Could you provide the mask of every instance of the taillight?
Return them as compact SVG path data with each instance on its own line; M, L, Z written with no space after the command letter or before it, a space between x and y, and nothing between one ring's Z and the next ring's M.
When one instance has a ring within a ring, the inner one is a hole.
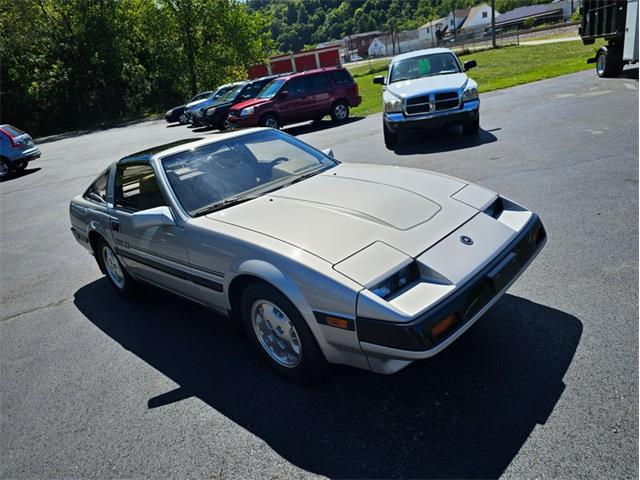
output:
M18 145L15 141L15 139L13 135L12 135L4 129L0 128L0 132L7 136L10 141L12 148L17 148L18 146Z

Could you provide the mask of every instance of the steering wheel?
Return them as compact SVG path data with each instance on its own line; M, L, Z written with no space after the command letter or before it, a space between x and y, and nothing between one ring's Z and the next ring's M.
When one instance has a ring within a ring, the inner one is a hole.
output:
M271 169L277 165L281 163L289 161L290 160L286 157L278 157L270 162L269 163Z

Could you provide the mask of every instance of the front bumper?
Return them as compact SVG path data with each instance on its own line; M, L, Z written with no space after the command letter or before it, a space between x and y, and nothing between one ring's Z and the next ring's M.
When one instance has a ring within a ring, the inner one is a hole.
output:
M231 128L241 128L254 127L258 126L259 119L258 115L254 114L254 115L242 117L240 116L234 116L230 115L226 118L229 124Z
M480 100L474 100L463 103L460 107L453 110L444 111L440 112L436 111L427 113L420 115L414 115L408 116L401 112L397 113L384 113L384 121L387 127L394 132L404 132L414 130L421 130L441 127L446 125L466 123L475 120L479 114Z
M492 261L464 285L416 319L406 323L397 323L362 317L356 318L356 328L362 350L367 354L393 359L412 360L427 358L438 353L460 336L497 301L535 258L546 242L546 232L539 218L534 214L527 224L514 240L507 245ZM452 314L457 318L456 323L440 336L434 337L431 329Z

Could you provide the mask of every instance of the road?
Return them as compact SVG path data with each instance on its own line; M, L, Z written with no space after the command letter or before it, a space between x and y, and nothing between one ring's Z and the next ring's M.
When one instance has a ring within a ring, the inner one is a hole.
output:
M336 367L328 383L304 388L280 379L257 357L224 319L170 295L152 292L137 302L119 298L69 232L67 205L110 162L132 151L182 138L217 134L153 121L40 143L43 156L23 176L0 183L1 294L0 331L1 417L0 478L303 478L316 476L386 478L459 477L548 478L638 478L638 86L637 69L618 79L599 79L589 71L482 95L481 134L467 138L454 129L411 137L395 152L384 149L379 114L341 125L299 126L286 130L321 148L332 147L338 159L425 168L475 181L515 199L541 214L550 238L544 251L504 298L450 348L432 359L415 364L391 377L348 368Z

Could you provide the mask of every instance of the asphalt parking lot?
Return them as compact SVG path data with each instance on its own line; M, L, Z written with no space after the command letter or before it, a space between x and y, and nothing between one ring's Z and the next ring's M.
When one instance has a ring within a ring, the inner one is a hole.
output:
M68 204L107 164L128 153L189 136L216 135L211 131L172 126L158 120L40 142L42 156L22 176L0 183L1 296L0 329L0 478L72 477L83 478L294 478L318 475L340 478L498 477L511 478L638 478L638 82L636 69L617 79L600 79L589 71L482 95L481 133L473 138L451 129L413 137L394 152L384 149L380 114L353 120L344 125L296 126L285 130L320 148L333 148L336 157L346 162L384 163L430 169L474 181L512 197L541 215L550 238L544 251L508 293L486 316L442 354L388 377L339 366L325 384L305 388L283 380L267 367L224 319L175 297L153 291L139 301L125 301L112 291L95 264L69 233Z

